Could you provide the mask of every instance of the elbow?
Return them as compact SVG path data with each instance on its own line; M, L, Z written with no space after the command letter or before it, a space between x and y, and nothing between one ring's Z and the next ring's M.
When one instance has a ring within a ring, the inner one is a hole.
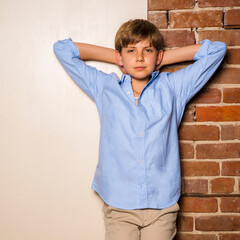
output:
M61 44L58 40L57 42L55 42L53 46L53 50L56 56L58 57L61 49Z
M53 50L56 56L58 57L63 54L66 50L66 46L67 46L66 44L68 40L58 40L58 41L54 43L53 48Z
M80 58L80 54L78 49L76 45L75 46L70 38L69 39L61 40L58 41L54 43L53 48L53 50L57 58L73 58L75 57Z
M226 54L227 50L227 46L225 42L219 42L219 45L221 46L219 46L221 50L219 51L221 51L223 56Z
M56 57L60 60L67 56L66 51L66 49L65 42L61 40L60 40L56 42L55 42L53 46L53 50L55 54Z
M212 42L213 45L212 52L212 53L216 54L215 53L220 57L223 58L225 55L227 50L227 46L225 42L217 41Z

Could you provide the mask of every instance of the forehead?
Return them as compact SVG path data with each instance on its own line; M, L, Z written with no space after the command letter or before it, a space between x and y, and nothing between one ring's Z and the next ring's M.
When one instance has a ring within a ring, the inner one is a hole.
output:
M126 46L129 47L152 47L152 45L149 40L150 39L145 39L138 42L134 43L130 43Z

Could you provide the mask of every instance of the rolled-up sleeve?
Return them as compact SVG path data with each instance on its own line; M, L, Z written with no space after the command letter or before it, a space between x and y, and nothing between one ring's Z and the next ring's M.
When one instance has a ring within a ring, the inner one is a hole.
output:
M195 63L191 64L185 68L175 72L169 75L170 84L171 84L178 99L182 104L186 104L206 83L211 77L218 67L223 59L226 52L226 44L223 42L212 42L206 39L201 42L201 45L198 51L194 56Z
M95 102L98 98L99 94L103 88L104 81L108 76L108 74L102 72L93 67L89 66L85 62L81 60L80 55L79 49L77 47L70 38L63 40L57 41L54 45L53 49L56 56L62 65L65 70L80 88L90 96Z

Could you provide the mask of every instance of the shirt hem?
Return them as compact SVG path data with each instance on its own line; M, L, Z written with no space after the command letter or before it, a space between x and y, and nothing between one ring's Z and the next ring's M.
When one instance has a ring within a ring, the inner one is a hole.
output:
M120 209L129 210L146 209L164 209L172 206L177 203L181 195L179 192L174 199L172 201L165 205L165 204L159 206L150 206L152 205L147 206L143 206L129 207L123 206L120 204L111 203L111 201L106 200L100 192L100 191L97 190L94 185L90 188L95 191L106 204L112 207Z

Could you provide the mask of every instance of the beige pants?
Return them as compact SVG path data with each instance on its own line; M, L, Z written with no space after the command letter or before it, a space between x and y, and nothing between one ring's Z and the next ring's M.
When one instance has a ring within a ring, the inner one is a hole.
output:
M125 210L112 207L104 203L103 209L106 231L105 240L165 240L169 240L173 239L176 233L176 222L177 214L179 210L179 206L177 203L170 207L163 209L151 209L129 210Z

